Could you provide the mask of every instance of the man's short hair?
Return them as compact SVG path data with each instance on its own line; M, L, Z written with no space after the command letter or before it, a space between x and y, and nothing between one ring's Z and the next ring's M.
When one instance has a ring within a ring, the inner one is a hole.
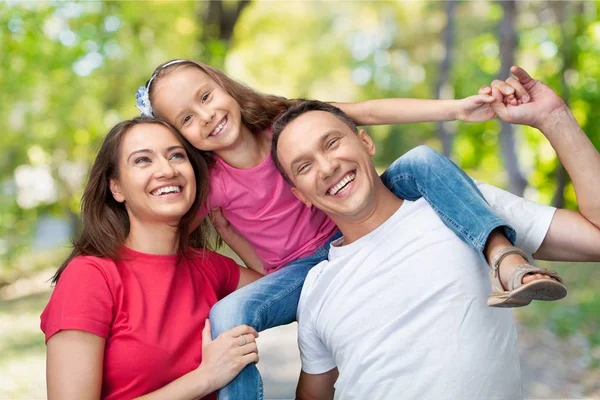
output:
M299 116L311 111L322 111L330 113L348 126L354 133L358 133L358 129L353 120L340 109L330 104L314 100L306 100L293 105L274 122L272 128L272 144L271 155L277 169L283 177L286 182L292 186L295 186L288 176L280 162L277 153L279 137L284 129Z

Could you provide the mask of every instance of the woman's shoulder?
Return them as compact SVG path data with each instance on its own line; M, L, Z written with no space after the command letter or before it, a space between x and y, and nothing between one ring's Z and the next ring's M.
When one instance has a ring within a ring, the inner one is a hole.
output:
M188 254L188 258L196 262L231 262L235 263L235 261L228 257L215 251L209 249L203 248L191 248Z
M102 275L107 281L112 280L108 278L118 272L115 262L113 259L106 257L101 257L89 255L77 255L68 263L63 272L63 276L71 276L84 278L93 275Z
M108 257L102 257L90 255L78 255L71 260L68 265L72 265L91 266L102 268L111 268L115 266L115 261Z

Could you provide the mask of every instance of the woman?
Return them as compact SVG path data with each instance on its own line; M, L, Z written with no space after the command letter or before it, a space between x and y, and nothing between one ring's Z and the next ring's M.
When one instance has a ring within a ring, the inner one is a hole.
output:
M211 341L208 314L211 306L231 292L255 280L259 274L238 266L233 260L209 251L192 247L205 247L208 237L203 224L190 234L189 225L208 192L207 166L176 130L166 123L152 118L137 118L117 124L106 137L92 168L82 201L83 232L74 243L74 250L52 279L57 285L41 318L41 327L46 336L48 397L52 399L98 399L145 398L194 399L206 396L227 384L245 366L258 360L255 338L258 332L247 326L237 326Z

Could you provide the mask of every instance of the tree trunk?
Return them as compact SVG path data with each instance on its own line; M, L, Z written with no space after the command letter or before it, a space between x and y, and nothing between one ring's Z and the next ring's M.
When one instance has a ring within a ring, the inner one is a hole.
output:
M215 67L221 67L224 61L225 55L229 47L235 25L242 11L250 2L250 0L239 0L235 3L229 2L223 2L223 0L214 0L206 2L200 2L197 14L197 18L202 27L199 39L200 52L204 61Z
M577 49L574 45L574 38L578 38L581 33L582 25L577 19L575 22L574 32L569 32L568 22L571 15L583 15L584 9L583 1L578 3L576 12L570 12L570 3L566 2L555 3L554 11L558 17L562 41L560 48L563 60L563 66L560 75L562 97L568 107L570 106L570 89L566 80L565 72L573 68L574 62L577 56ZM565 204L564 192L566 185L571 181L562 163L557 158L556 162L557 164L555 173L556 189L552 202L553 207L564 208Z
M516 16L516 2L512 0L509 1L500 1L503 11L503 18L500 27L499 38L500 36L500 43L501 65L499 73L499 79L504 80L510 75L510 68L514 63L514 55L517 45L517 38L514 23ZM500 141L505 168L508 174L509 182L509 190L513 193L522 196L527 185L527 182L520 169L515 147L514 131L512 125L504 122L501 123Z
M449 86L449 73L451 68L453 51L454 35L455 18L456 0L448 0L446 4L447 24L444 30L443 36L444 38L444 45L446 52L440 68L440 74L435 89L435 94L436 98L441 98L443 88ZM438 126L438 136L442 144L443 154L449 158L451 154L453 140L451 132L448 130L448 126L446 122L440 122Z

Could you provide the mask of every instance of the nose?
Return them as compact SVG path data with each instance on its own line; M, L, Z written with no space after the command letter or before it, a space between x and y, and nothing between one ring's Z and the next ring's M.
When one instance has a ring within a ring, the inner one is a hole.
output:
M157 164L157 168L156 175L157 173L157 178L162 179L170 179L178 175L178 172L169 161L168 159L161 157Z
M335 159L325 155L317 158L319 177L324 180L334 175L337 171L339 167L339 163Z
M204 125L208 125L211 121L212 122L215 116L215 113L213 109L205 107L201 107L199 110L199 115L200 119L204 122Z

